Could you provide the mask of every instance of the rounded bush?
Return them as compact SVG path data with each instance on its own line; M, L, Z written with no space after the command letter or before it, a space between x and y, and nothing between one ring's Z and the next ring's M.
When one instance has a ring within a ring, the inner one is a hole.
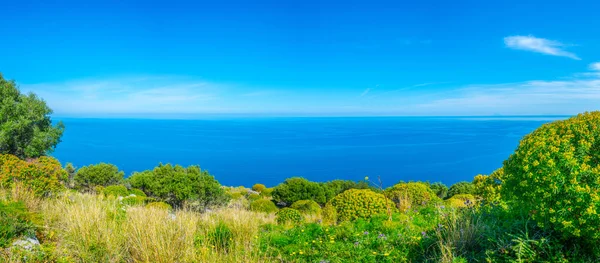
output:
M170 205L164 202L151 202L147 204L146 205L147 208L151 208L167 210L171 210L173 208Z
M37 196L46 196L53 193L56 193L65 188L64 182L68 179L68 174L57 160L51 157L43 157L26 161L20 159L14 155L4 154L0 154L0 183L6 186L10 186L15 182L19 182L34 191Z
M385 190L385 196L392 200L401 211L405 211L411 208L415 207L424 206L432 202L440 201L436 194L427 184L419 182L411 182L407 183L403 183L397 184L392 187Z
M253 190L257 192L262 193L267 187L263 184L256 184L252 186L252 190Z
M325 206L322 210L322 222L327 225L332 225L337 223L338 219L338 217L337 212L335 207L330 204L332 203L329 203L325 205Z
M277 212L276 216L276 220L278 224L298 224L303 223L304 219L302 215L299 210L288 208L284 208Z
M465 207L470 207L474 206L477 202L476 197L470 194L458 194L446 200L445 199L446 204L452 207L458 208Z
M87 190L92 190L96 186L104 186L115 185L121 183L124 179L124 171L119 171L118 167L112 164L102 163L93 165L85 166L78 170L74 177L75 186L80 189Z
M121 201L122 204L132 206L137 206L144 205L147 199L146 197L138 196L126 196L128 197L124 197Z
M260 199L261 199L261 196L258 194L251 193L253 194L248 195L248 200L253 201Z
M142 190L134 188L133 188L129 190L129 195L133 194L134 195L144 197L148 196L142 191Z
M120 196L125 197L129 195L129 191L128 190L125 186L121 185L112 185L105 187L102 189L102 193L106 196L113 196L118 197Z
M271 197L274 190L274 188L268 188L264 189L261 193L261 195L268 197Z
M260 199L250 203L250 210L252 211L268 213L276 212L278 209L277 207L272 201L264 199Z
M321 208L319 204L314 201L310 200L301 200L294 202L290 207L290 208L295 209L305 214L316 215L320 214L321 212Z
M394 207L394 203L388 199L383 194L379 194L367 189L350 189L340 194L331 200L331 204L336 210L338 217L338 221L348 221L360 218L369 218L376 215L385 214L391 209Z
M517 149L504 164L504 177L501 193L502 198L509 201L511 205L529 212L532 218L540 227L551 227L569 237L582 237L595 240L600 239L600 217L598 213L600 205L600 112L594 112L581 114L566 120L553 122L542 126L522 139Z
M489 175L478 175L474 177L473 184L475 188L475 194L483 199L486 203L495 203L500 201L501 197L500 190L501 192L502 179L504 176L504 171L502 167Z

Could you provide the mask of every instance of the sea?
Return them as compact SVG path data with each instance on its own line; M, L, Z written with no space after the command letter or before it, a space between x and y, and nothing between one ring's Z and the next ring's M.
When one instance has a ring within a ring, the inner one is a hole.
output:
M256 183L274 186L291 177L303 177L313 181L327 181L336 179L361 180L368 176L371 182L389 186L401 181L418 181L441 182L449 185L461 181L471 181L476 174L488 174L501 167L503 163L517 147L521 138L545 123L566 118L562 116L536 116L532 117L350 117L212 118L188 120L148 119L114 119L56 118L65 124L66 129L61 142L52 154L63 163L71 162L77 167L103 162L115 164L129 176L134 172L152 169L159 164L198 165L213 175L221 184L231 186L251 186Z

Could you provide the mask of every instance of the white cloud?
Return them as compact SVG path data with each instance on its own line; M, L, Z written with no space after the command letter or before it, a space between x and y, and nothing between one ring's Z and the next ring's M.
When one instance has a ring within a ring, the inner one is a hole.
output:
M596 71L600 71L600 62L598 62L590 64L589 68L591 69L589 70Z
M560 42L552 40L541 38L537 38L533 36L510 36L504 38L504 42L507 47L514 49L530 51L549 55L566 57L571 58L577 60L581 60L578 56L570 52L563 50L566 45Z
M368 94L371 90L371 88L368 88L366 89L362 92L360 96L362 97Z

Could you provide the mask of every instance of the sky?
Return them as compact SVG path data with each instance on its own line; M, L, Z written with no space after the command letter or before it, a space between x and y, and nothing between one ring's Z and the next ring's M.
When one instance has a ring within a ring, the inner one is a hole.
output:
M215 115L302 116L416 116L567 115L600 109L600 21L597 14L600 9L600 1L512 1L431 1L323 1L177 1L79 1L0 0L2 13L0 17L0 71L6 78L15 80L23 92L34 92L47 101L57 116L86 117L189 117Z

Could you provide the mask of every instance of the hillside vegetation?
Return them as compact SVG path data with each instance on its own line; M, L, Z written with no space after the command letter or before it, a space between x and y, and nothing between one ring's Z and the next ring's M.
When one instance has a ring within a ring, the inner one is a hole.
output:
M522 139L517 149L498 170L489 175L476 175L472 182L460 182L449 187L440 183L418 182L400 182L384 190L379 181L368 178L358 182L341 180L315 183L299 177L286 179L281 184L269 187L259 182L251 188L222 186L214 176L197 166L184 167L170 164L159 164L152 169L127 176L112 164L93 164L77 169L69 164L63 166L55 158L44 156L55 146L54 142L36 145L35 152L23 144L2 144L13 131L14 116L0 118L0 210L0 262L330 262L600 262L600 214L600 112L592 112L544 125ZM0 112L7 112L27 100L16 94L23 102L0 104ZM3 81L1 87L13 87L15 83ZM39 112L45 117L50 111L44 110Z

